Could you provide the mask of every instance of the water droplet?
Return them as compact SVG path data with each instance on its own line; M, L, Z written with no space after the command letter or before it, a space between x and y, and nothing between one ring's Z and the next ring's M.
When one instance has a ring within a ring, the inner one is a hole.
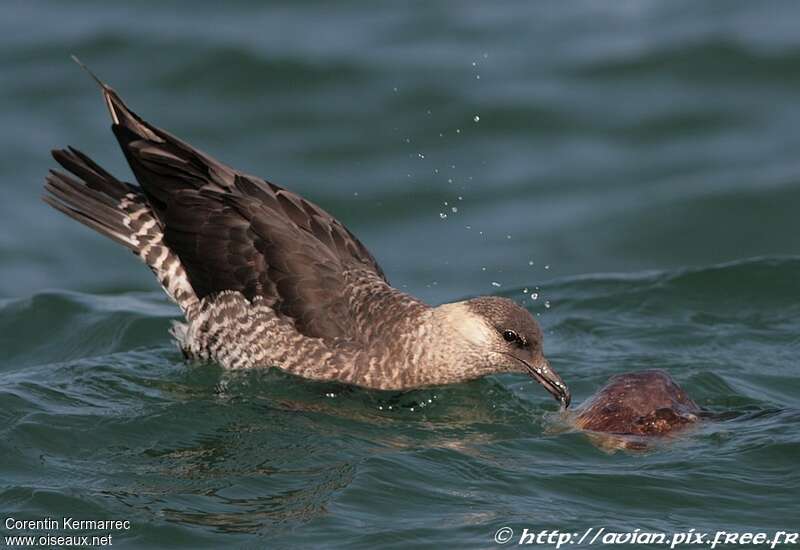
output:
M478 121L479 123L480 119L479 115L475 115L473 118L473 121L477 123Z
M533 266L534 264L535 263L531 260L529 260L528 263L529 266Z
M406 137L408 138L406 138L403 140L407 143L410 143L411 139L410 141L410 138Z
M476 79L479 80L481 78L479 74L477 76L476 74Z
M456 129L456 133L459 134L461 133L461 129Z
M540 295L536 292L532 292L530 296L532 300L538 300L539 296Z
M475 61L473 61L472 64L473 68L475 66L477 66L477 62Z
M447 214L443 212L441 212L440 211L439 216L441 219L445 219L447 218Z
M482 55L484 59L487 59L488 57L488 53L484 52Z
M424 159L425 157L426 156L422 153L418 153L418 156L420 159Z
M398 92L398 88L396 86L395 88L394 86L393 90L396 94Z
M494 281L492 281L491 285L495 287L501 287L501 283Z
M439 172L438 168L435 168L434 171L435 174L438 174Z
M545 270L549 270L550 269L550 265L545 265L544 268Z
M512 237L509 233L507 236L506 234L506 238L510 240Z
M468 230L471 230L471 225L467 225L464 227Z
M453 179L452 178L448 178L448 180L447 180L449 184L452 184L453 183Z
M549 309L551 306L550 302L548 299L544 304L545 308Z
M462 201L463 199L463 197L462 196L458 196L457 199L457 200Z
M486 271L487 268L482 266L481 269L482 271Z
M354 197L358 197L359 195L359 193L357 192L355 192L353 193Z
M443 202L444 206L448 206L448 202L446 201Z
M451 211L454 213L457 213L458 212L458 208L454 206L455 207L451 207Z
M523 290L523 293L526 294L530 291L528 289L526 286Z

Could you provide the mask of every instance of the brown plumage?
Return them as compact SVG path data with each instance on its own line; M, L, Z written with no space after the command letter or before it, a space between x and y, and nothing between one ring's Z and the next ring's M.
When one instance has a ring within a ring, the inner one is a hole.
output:
M187 356L217 361L228 368L273 366L307 378L340 381L371 388L402 390L468 380L496 372L527 372L566 406L569 402L569 391L543 357L541 329L528 312L507 298L486 297L432 307L390 286L375 258L343 224L311 202L263 179L236 171L140 118L127 107L115 91L97 79L113 121L112 129L139 184L122 183L74 148L53 152L55 160L73 176L53 170L47 178L45 202L132 250L151 268L170 297L183 309L187 323L176 324L173 332Z

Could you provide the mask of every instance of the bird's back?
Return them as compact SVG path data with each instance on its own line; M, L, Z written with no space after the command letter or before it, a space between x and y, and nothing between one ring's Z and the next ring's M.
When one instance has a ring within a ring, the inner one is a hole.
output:
M100 82L113 122L112 129L139 184L122 183L77 150L54 151L54 157L70 174L53 171L48 179L46 201L75 219L130 248L152 269L167 292L183 309L189 323L177 325L174 332L187 355L218 360L226 366L248 366L276 362L314 363L351 360L360 350L374 345L377 334L391 331L391 324L407 322L428 309L423 303L391 287L374 257L344 225L314 203L263 179L234 170L144 120L128 108L115 91Z

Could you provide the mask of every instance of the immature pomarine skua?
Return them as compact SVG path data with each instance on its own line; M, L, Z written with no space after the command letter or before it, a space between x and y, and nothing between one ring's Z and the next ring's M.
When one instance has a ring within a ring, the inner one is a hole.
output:
M172 332L187 358L216 361L226 368L276 367L308 379L340 382L380 390L403 390L461 382L500 372L527 372L566 407L570 401L569 390L544 357L542 330L529 312L508 298L482 297L432 307L392 287L374 257L344 225L310 201L265 180L230 168L168 133L144 121L124 104L117 92L96 78L113 121L112 129L139 185L121 182L77 149L54 150L53 157L68 173L52 170L47 177L44 200L51 206L131 250L149 266L170 298L182 309L186 323L175 323Z

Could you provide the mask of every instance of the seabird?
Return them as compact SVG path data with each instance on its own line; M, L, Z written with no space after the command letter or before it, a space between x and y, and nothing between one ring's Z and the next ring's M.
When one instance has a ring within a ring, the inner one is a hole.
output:
M567 408L571 392L543 355L543 332L529 312L508 298L487 296L432 307L392 286L372 254L342 223L310 201L272 183L231 168L141 118L126 106L118 94L90 72L100 87L112 120L112 129L139 185L120 181L81 152L71 147L53 151L53 156L66 172L51 170L46 179L44 201L56 209L133 251L152 271L169 297L181 308L186 322L175 322L171 332L187 358L214 361L226 368L276 367L307 379L340 382L378 390L405 390L461 382L500 372L526 372Z

